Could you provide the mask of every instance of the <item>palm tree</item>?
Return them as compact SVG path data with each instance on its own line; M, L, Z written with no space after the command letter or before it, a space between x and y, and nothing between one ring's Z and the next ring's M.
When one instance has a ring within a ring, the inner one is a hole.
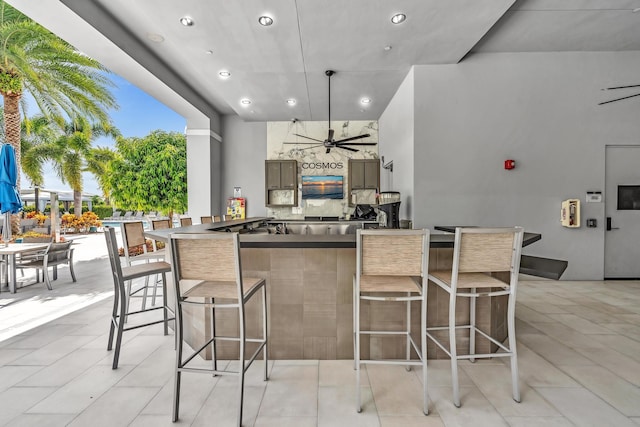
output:
M29 92L43 115L59 123L79 117L85 117L97 123L109 123L108 109L118 107L108 88L114 86L108 77L108 71L99 63L83 54L61 39L4 2L0 0L0 93L4 99L5 140L15 148L17 168L21 170L21 111L25 111L26 103L23 94Z
M85 119L77 118L75 122L67 122L62 131L54 138L31 145L25 152L24 172L34 183L42 182L42 172L45 161L51 161L57 174L63 182L68 184L74 190L74 211L77 217L82 215L83 172L92 172L101 184L108 162L114 158L115 154L111 149L100 147L93 147L92 143L101 136L119 137L120 133L115 127L108 125L92 125Z

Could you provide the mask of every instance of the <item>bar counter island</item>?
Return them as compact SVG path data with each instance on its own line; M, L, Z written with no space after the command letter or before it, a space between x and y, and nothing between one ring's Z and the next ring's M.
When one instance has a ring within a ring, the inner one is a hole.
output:
M253 218L187 226L178 228L148 231L147 238L168 242L171 233L240 232L242 272L244 276L265 278L267 285L269 357L275 359L353 359L353 278L356 271L356 229L378 225L361 221L312 221L286 220L257 217ZM361 327L377 330L399 330L406 325L405 303L366 301L361 306ZM477 325L499 341L506 337L506 296L480 299L476 309ZM403 336L362 336L362 358L383 359L404 358L406 340ZM451 268L455 226L434 227L443 234L431 233L429 257L429 270ZM199 308L186 312L185 340L194 347L211 335L210 311ZM522 255L520 273L558 279L566 267L566 262ZM436 285L429 283L427 317L428 326L447 325L449 296ZM238 319L236 310L216 310L216 335L237 335ZM261 334L260 298L246 306L247 336L257 336ZM221 359L237 357L237 344L221 341L216 348ZM457 306L456 319L468 322L469 308L466 297ZM428 358L444 358L445 354L429 339ZM541 239L540 234L525 232L523 243L525 247ZM419 308L412 308L412 331L419 331ZM476 351L483 353L492 352L489 341L479 340ZM468 344L468 337L460 336L458 345ZM169 284L169 298L173 299L173 285ZM201 356L210 359L209 348ZM508 282L508 277L497 277Z

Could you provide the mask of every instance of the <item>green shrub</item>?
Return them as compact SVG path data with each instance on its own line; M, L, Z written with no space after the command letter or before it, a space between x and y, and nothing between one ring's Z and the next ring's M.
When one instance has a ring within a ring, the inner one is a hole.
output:
M113 210L111 206L104 205L96 206L94 205L92 209L93 212L101 219L112 216Z

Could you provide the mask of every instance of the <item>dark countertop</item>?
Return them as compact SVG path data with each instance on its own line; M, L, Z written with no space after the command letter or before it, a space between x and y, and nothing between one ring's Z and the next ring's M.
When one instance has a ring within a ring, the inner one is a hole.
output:
M241 247L246 248L355 248L355 234L336 234L332 235L322 234L269 234L263 233L251 234L250 229L266 221L273 222L289 222L285 220L275 220L271 218L258 217L252 218L204 224L198 224L179 228L145 231L146 236L161 241L168 242L169 235L173 233L200 233L232 231L237 231L241 233L240 237ZM568 266L566 261L522 255L521 262L521 273L558 280ZM453 248L455 226L436 226L435 230L448 231L442 234L432 233L430 237L430 248ZM524 232L523 247L530 245L543 237L538 233Z

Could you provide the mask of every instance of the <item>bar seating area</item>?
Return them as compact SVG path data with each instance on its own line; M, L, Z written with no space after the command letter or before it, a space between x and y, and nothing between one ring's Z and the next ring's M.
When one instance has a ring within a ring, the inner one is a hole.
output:
M358 414L354 408L355 372L352 360L268 360L269 381L263 382L264 362L258 359L246 373L243 425L341 426L346 425L467 425L470 419L476 425L602 425L631 426L636 425L640 359L640 347L635 332L638 326L637 294L640 284L627 281L560 282L521 275L515 312L521 403L513 402L509 362L505 358L459 362L461 408L455 408L452 402L451 363L447 359L428 360L429 416L421 413L422 370L419 366L408 372L404 366L362 365L363 412ZM101 425L101 419L113 426L171 425L175 359L175 338L171 331L165 337L162 323L129 331L123 335L118 369L112 370L113 351L107 351L108 323L113 305L112 295L105 299L45 322L35 328L0 340L0 393L4 403L0 418L2 425L29 425L46 422L52 425ZM237 378L225 376L188 375L182 384L180 425L237 425ZM103 236L98 235L95 259L85 258L91 251L82 248L83 240L76 246L78 283L53 289L54 296L77 294L79 286L97 294L114 289ZM20 288L17 294L0 293L0 302L11 296L25 299L0 308L0 336L14 317L45 284ZM211 368L211 361L193 359L202 367ZM221 368L235 363L219 360ZM55 301L38 303L43 308Z

